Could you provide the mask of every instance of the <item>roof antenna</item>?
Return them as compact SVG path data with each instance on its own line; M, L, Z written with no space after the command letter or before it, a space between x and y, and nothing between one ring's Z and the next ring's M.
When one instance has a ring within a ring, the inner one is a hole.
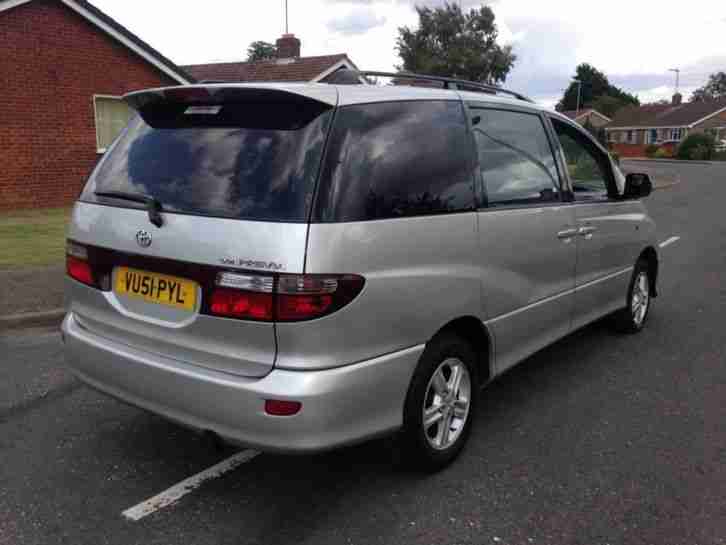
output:
M668 70L676 73L676 77L675 92L677 95L679 92L679 81L680 71L682 71L678 68L673 68Z
M285 20L285 34L289 34L288 23L288 0L284 0Z

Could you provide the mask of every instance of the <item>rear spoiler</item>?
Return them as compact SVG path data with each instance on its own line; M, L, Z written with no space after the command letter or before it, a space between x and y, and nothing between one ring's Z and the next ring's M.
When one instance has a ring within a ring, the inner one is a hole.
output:
M335 86L326 85L290 84L204 84L177 86L151 89L132 92L123 96L124 101L133 109L139 111L143 108L152 104L163 103L187 104L192 105L206 105L230 103L290 103L304 105L312 102L331 107L336 107L338 100L338 93Z
M238 128L282 130L298 130L326 111L336 107L338 96L337 89L332 86L296 85L285 86L281 85L208 84L170 87L133 92L124 96L124 100L139 113L143 120L152 127L173 129L206 127L211 128Z

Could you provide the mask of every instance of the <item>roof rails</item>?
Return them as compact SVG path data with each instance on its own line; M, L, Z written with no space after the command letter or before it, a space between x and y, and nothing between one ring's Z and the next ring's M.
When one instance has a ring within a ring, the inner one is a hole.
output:
M366 77L373 76L389 77L397 79L408 79L441 82L444 89L451 89L468 90L493 94L504 94L509 95L519 100L530 102L534 102L533 100L519 93L494 85L454 78L406 72L392 73L394 72L371 71L339 70L337 74L341 72L353 72L360 76ZM348 78L344 78L340 82L337 78L328 78L329 83L355 83Z

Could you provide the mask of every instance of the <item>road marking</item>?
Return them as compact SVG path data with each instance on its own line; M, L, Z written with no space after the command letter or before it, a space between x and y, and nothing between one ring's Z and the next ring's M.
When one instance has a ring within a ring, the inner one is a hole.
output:
M682 237L678 236L673 236L662 242L659 245L660 248L663 248L677 241Z
M122 512L123 516L131 520L136 521L174 503L200 486L207 481L218 477L234 469L240 465L251 460L261 453L253 450L244 450L176 484L157 495Z

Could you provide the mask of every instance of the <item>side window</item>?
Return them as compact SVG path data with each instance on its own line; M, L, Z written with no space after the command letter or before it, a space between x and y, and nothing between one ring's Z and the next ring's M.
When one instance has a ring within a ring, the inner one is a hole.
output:
M583 134L578 129L556 119L551 119L563 151L567 168L576 200L600 199L608 196L609 162L602 152Z
M475 201L472 150L461 103L450 101L405 101L346 106L340 108L336 115L318 191L313 221L333 222L356 221L456 212L475 209Z
M519 112L471 107L470 111L488 206L550 202L559 200L559 188L554 156L541 119L538 115Z

